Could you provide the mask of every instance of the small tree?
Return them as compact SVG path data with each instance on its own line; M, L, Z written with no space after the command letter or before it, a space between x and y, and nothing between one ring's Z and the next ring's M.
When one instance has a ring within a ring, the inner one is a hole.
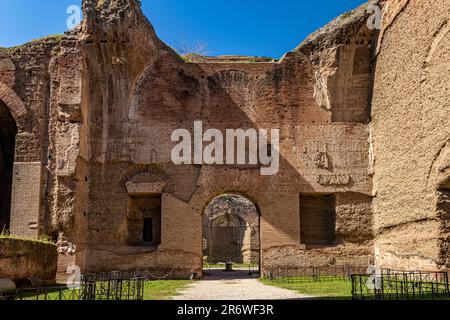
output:
M205 42L199 41L192 45L183 37L182 38L181 44L179 47L178 52L183 59L188 62L192 62L196 63L200 62L204 62L208 53L207 49L209 47L208 46Z

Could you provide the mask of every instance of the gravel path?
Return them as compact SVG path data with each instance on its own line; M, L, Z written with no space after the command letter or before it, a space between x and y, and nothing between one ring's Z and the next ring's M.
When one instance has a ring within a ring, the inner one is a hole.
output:
M302 295L290 290L270 286L262 284L258 279L251 278L244 272L239 272L228 274L218 271L215 275L208 277L204 280L193 283L172 299L179 300L276 300L299 299L306 299L311 297Z

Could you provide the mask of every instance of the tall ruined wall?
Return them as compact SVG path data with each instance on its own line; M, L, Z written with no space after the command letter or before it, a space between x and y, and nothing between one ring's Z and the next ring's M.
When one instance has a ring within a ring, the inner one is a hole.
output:
M202 261L202 217L205 206L217 195L233 191L247 196L260 210L261 261L263 267L290 265L368 264L373 258L374 242L377 263L383 267L409 269L433 269L449 266L450 210L450 110L449 91L450 3L446 0L369 1L383 4L385 10L380 34L366 27L368 16L364 6L336 19L310 36L297 48L277 62L262 61L246 63L208 59L201 63L187 63L159 39L140 9L140 2L132 0L97 1L85 0L83 6L85 20L79 28L62 36L46 38L16 48L0 49L0 122L9 134L17 129L12 187L2 182L2 193L11 189L11 228L14 234L36 238L44 234L59 235L60 267L74 262L87 272L148 266L164 271L174 268L191 272L200 270ZM201 119L204 129L280 129L280 170L276 176L260 176L260 166L174 165L171 160L173 130L183 128L193 134L193 122ZM301 236L301 196L320 196L334 194L336 222L333 244L319 245L305 244ZM154 248L131 245L129 231L137 229L130 214L141 197L161 195L161 244ZM0 160L0 178L7 176L4 162ZM373 72L374 51L376 55L375 76ZM1 207L8 206L0 197ZM2 144L0 157L5 158Z
M11 199L10 229L12 233L23 237L38 238L45 235L53 237L55 242L60 232L69 233L72 226L75 203L76 178L75 169L79 152L80 132L82 119L81 112L81 65L78 41L73 32L64 35L45 38L14 48L0 48L0 99L5 104L17 125ZM80 167L78 174L83 171Z
M10 226L14 233L32 237L36 237L45 230L45 205L41 201L44 195L47 183L46 176L42 174L46 164L48 145L48 112L50 103L49 86L50 88L49 67L54 48L60 43L58 39L50 38L45 40L31 43L17 48L5 49L0 49L0 98L6 106L12 116L17 127L13 176L15 188L12 189L12 198L11 210L16 213L10 222Z
M349 17L336 19L330 27L322 29L277 63L187 63L158 39L151 25L143 15L137 1L123 0L106 2L84 1L85 18L80 35L83 64L82 114L87 125L81 130L79 167L87 174L78 181L86 187L85 204L75 210L75 234L73 239L77 244L77 260L84 270L97 271L113 268L151 267L163 270L175 268L199 272L202 261L202 210L214 196L227 192L237 192L248 196L261 210L261 239L263 265L274 265L278 254L283 255L287 249L297 264L332 263L348 263L353 256L355 263L366 265L373 254L371 237L354 237L368 225L360 226L360 221L370 222L371 180L368 174L369 137L368 122L370 118L368 111L373 35L365 26L364 7ZM204 128L228 129L277 128L281 130L280 171L276 176L260 176L259 166L227 166L191 165L175 166L171 160L171 151L175 144L170 140L173 130L182 128L192 132L195 120L202 120ZM347 214L355 211L356 217L343 231L335 244L314 248L316 254L327 258L315 260L300 240L300 193L338 193L337 207ZM129 245L130 204L133 197L143 197L150 194L162 194L162 225L161 244L156 248ZM348 191L355 195L346 197Z
M374 154L374 204L377 262L381 267L411 269L435 269L439 267L449 267L449 241L450 237L448 201L446 180L450 177L449 149L450 129L450 83L449 79L450 67L450 2L446 0L411 0L407 1L387 1L386 11L378 51L372 110L372 130Z
M17 134L15 138L15 149L9 150L10 153L14 153L14 165L11 178L15 180L16 188L12 188L10 178L1 181L3 192L9 189L6 196L13 199L9 209L17 213L10 222L8 212L4 219L15 232L25 236L36 237L43 232L45 219L44 213L45 209L41 202L47 180L41 174L46 162L42 160L47 157L47 150L48 140L46 136L48 123L49 91L50 84L48 70L53 50L58 44L58 39L48 39L44 41L32 43L21 47L9 49L0 49L0 100L6 108L1 111L10 115L5 118L3 115L1 125L3 129L11 125L5 122L7 118L12 119L17 129Z

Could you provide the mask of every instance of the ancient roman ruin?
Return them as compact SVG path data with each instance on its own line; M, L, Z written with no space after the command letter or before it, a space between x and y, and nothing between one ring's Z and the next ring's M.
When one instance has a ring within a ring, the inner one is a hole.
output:
M241 262L259 263L262 272L277 266L375 265L396 269L433 270L450 268L450 233L450 2L446 0L405 0L369 1L383 10L382 29L369 28L367 4L327 24L278 60L241 57L206 58L200 62L186 61L157 37L155 30L143 14L138 0L83 0L83 24L64 35L45 38L14 48L0 48L0 223L17 236L36 238L46 235L58 242L58 267L61 273L70 265L78 265L84 273L137 268L201 273L205 257L213 262L225 260L232 250L239 253ZM260 175L260 165L176 165L171 161L172 131L181 128L192 130L195 121L201 120L205 128L228 129L273 128L280 129L280 168L275 176ZM247 210L232 210L220 196L234 194L230 201L240 201ZM234 242L236 247L217 249L220 244Z

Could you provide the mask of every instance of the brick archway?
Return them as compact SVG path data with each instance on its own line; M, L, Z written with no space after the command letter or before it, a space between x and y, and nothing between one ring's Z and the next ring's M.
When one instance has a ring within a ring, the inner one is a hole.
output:
M14 187L13 174L16 158L16 150L18 146L17 137L20 133L31 131L31 117L24 103L14 90L4 83L0 82L0 130L0 150L0 156L3 162L0 169L0 178L3 182L0 185L0 228L5 227L14 232L13 219L14 214L13 211L14 205L12 200Z
M13 167L15 152L15 145L17 130L16 122L10 109L4 101L0 99L0 229L9 229L10 225L10 220L12 187Z
M203 253L204 261L209 263L226 262L231 261L239 264L256 265L260 265L260 211L256 204L250 199L239 193L224 193L217 196L208 203L203 213Z
M27 116L28 112L23 102L13 90L4 83L0 82L0 99L4 102L11 112L14 119L19 126L20 121L19 120ZM19 130L20 132L20 127Z

